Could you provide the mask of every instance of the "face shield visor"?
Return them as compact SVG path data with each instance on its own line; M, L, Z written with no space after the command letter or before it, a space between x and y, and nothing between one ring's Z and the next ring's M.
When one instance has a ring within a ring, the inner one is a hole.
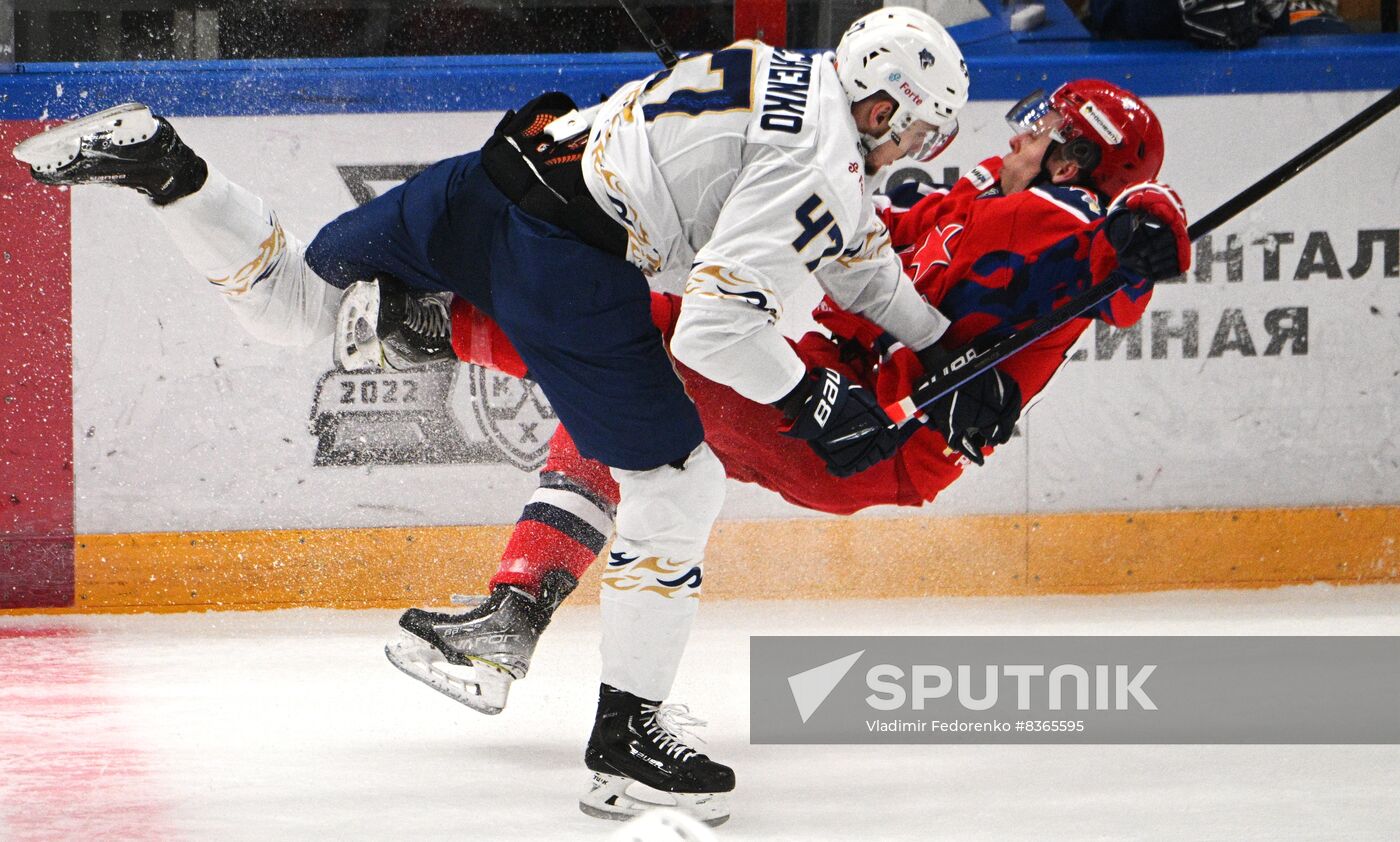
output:
M934 126L922 120L915 119L902 131L891 130L890 139L898 145L903 152L904 157L913 159L920 162L927 162L938 156L956 138L959 128L956 118L941 127Z
M1038 89L1014 105L1007 113L1006 120L1016 135L1027 134L1033 138L1037 138L1048 133L1054 141L1064 145L1077 134L1065 121L1063 116L1052 104L1050 97L1041 89Z

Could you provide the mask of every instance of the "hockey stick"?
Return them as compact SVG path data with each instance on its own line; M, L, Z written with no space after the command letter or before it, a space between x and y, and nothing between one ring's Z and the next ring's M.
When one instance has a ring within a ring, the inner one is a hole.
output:
M672 68L678 61L678 56L671 47L659 26L646 9L634 0L618 0L641 34L658 56L666 68Z
M1105 280L1077 294L1064 304L1036 318L1029 324L998 339L979 338L958 351L953 359L942 371L932 373L921 391L922 399L916 404L912 395L883 408L895 423L901 423L943 396L1104 302L1129 284L1130 278L1115 272ZM1399 86L1296 156L1189 226L1188 235L1193 242L1260 200L1400 105Z

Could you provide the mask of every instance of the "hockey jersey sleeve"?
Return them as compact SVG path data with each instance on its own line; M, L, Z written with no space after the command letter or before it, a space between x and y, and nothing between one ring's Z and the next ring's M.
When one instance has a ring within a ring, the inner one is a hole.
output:
M816 270L818 277L831 300L841 309L861 316L883 329L904 345L916 350L924 348L936 341L948 327L948 320L923 298L905 274L902 264L891 243L889 233L884 224L872 216L873 224L857 245Z
M895 219L897 226L904 220L915 220L918 227L902 229L915 243L903 255L923 295L953 321L943 342L949 347L961 347L977 337L1021 326L1120 269L1112 249L1101 247L1102 211L1095 196L1078 188L1041 186L1009 196L984 196L976 183L961 181L944 195L932 194ZM1151 297L1151 284L1133 276L1129 284L1094 311L1026 348L997 367L1016 379L1026 400L1040 392L1058 369L1071 345L1095 317L1117 327L1127 327L1140 319ZM890 346L873 325L842 311L827 300L814 314L817 321L833 333L871 349ZM896 382L890 394L913 387L911 380Z
M708 378L729 386L748 399L769 404L787 395L805 375L806 368L776 327L785 302L816 273L824 289L839 303L866 315L902 340L920 348L938 338L947 322L917 294L901 269L882 226L873 225L873 210L861 216L859 182L831 181L818 165L771 145L758 150L744 168L724 204L710 239L699 249L687 281L681 315L671 347L676 358ZM846 261L840 271L819 271L840 258ZM848 236L857 241L848 255Z
M1141 318L1147 307L1153 286L1151 281L1120 266L1118 262L1116 250L1108 244L1104 224L1105 220L1101 219L1095 223L1090 246L1090 267L1093 283L1102 283L1115 273L1127 276L1128 282L1123 288L1100 305L1095 313L1098 318L1116 327L1123 328L1133 325Z

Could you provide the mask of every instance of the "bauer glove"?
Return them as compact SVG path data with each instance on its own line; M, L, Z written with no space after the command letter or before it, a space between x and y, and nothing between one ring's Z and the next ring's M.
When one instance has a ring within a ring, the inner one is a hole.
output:
M854 384L835 370L819 368L814 370L786 397L776 404L787 420L780 432L806 441L824 461L829 472L838 477L852 476L893 455L899 443L899 431L868 390Z
M1021 392L1017 381L993 367L933 401L921 410L929 419L929 424L943 435L950 448L981 467L985 462L982 448L1005 444L1011 437L1022 407ZM917 353L929 375L941 375L954 355L935 345ZM929 378L915 386L912 396L915 404L922 406L934 388Z
M1119 195L1109 207L1101 231L1116 254L1119 265L1130 272L1154 282L1177 276L1189 268L1191 259L1191 247L1184 208L1178 195L1168 186L1153 182L1145 182L1129 188Z

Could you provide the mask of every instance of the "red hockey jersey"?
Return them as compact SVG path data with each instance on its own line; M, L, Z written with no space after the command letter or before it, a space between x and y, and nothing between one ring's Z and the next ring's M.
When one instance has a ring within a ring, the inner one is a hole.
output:
M1040 186L1005 197L996 187L1000 158L984 161L949 189L915 192L908 185L879 211L916 287L953 322L942 342L959 348L978 336L1020 327L1118 268L1113 254L1098 234L1104 210L1094 192L1075 187ZM844 515L875 505L919 505L932 499L962 474L961 458L947 447L942 435L917 420L906 425L908 438L895 457L851 477L835 478L805 442L779 434L780 413L771 406L754 403L678 364L677 369L700 413L708 441L733 479L760 484L799 506ZM911 351L896 344L872 323L824 303L814 315L834 336L810 333L794 344L808 367L828 366L875 390L884 405L906 396L923 370ZM1018 382L1025 403L1037 395L1064 361L1068 350L1093 319L1078 318L1004 362L999 368ZM453 307L453 341L460 358L521 376L523 365L489 320L459 300ZM556 433L546 470L588 475L588 486L616 502L616 490L606 472L583 464L561 427ZM1139 279L1104 304L1093 316L1117 326L1130 326L1142 316L1150 297L1151 285ZM653 294L653 318L669 339L679 313L679 297Z
M881 214L918 290L953 322L939 344L956 349L985 334L996 335L1022 326L1118 269L1115 256L1099 232L1104 211L1098 196L1085 188L1045 185L1003 196L996 185L1002 161L993 157L972 170L949 189L930 191L907 207L910 188L896 192ZM1095 317L1122 328L1140 319L1150 298L1152 284L1138 278L1088 316L1075 320L1012 357L997 368L1018 381L1024 404L1032 400L1065 361L1068 351ZM815 317L843 343L842 357L861 360L853 369L866 372L861 381L875 389L883 405L907 396L922 370L912 353L893 344L874 324L823 303ZM914 432L895 457L923 500L930 500L961 472L947 469L960 461L937 432L925 427ZM811 363L822 365L821 343L809 335L798 346L812 351Z

